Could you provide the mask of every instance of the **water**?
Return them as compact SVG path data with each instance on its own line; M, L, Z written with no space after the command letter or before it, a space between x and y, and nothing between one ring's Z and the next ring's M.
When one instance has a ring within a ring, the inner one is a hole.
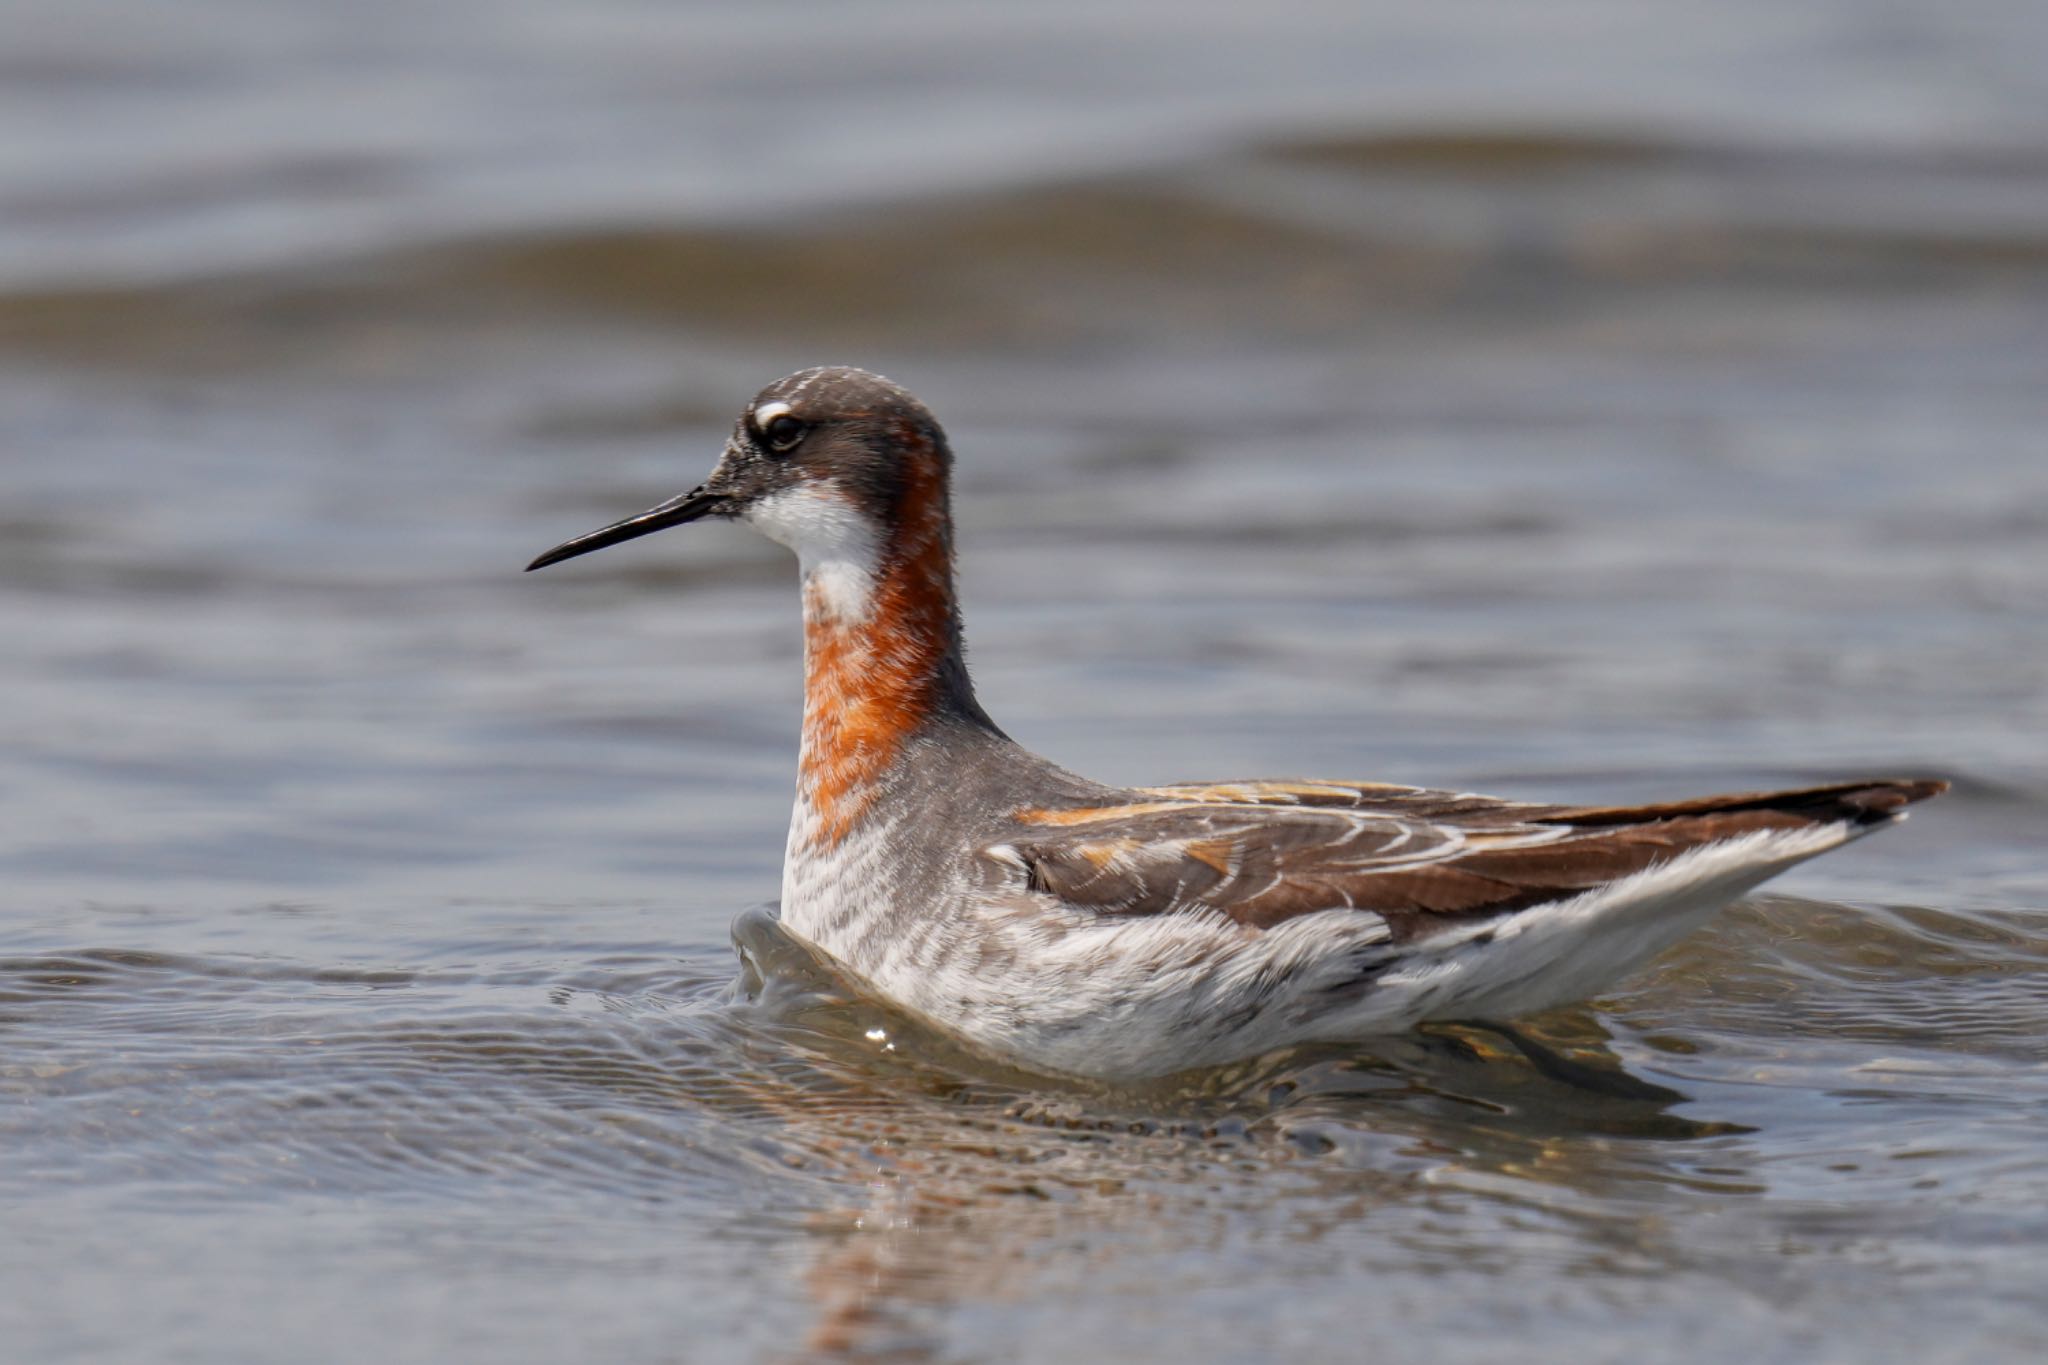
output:
M1490 1359L2037 1360L2048 1346L2048 871L2048 97L2039 6L1802 4L1418 11L1406 6L1102 7L236 4L10 6L0 76L0 404L8 489L0 547L0 810L7 896L0 922L0 1338L20 1361L976 1359ZM1601 1001L1499 1034L1462 1028L1105 1094L993 1071L842 989L772 928L799 692L792 570L736 528L697 526L528 579L534 552L695 482L745 396L787 369L828 360L885 369L933 403L956 437L969 634L985 703L1032 747L1112 782L1315 772L1599 801L1908 771L1958 780L1907 826L1791 874Z

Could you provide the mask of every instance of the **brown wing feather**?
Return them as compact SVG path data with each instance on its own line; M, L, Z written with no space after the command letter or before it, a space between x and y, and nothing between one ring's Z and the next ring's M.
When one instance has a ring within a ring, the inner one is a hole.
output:
M1886 822L1903 806L1947 789L1938 781L1903 780L1846 784L1774 793L1749 793L1638 807L1565 807L1519 804L1459 793L1335 783L1239 783L1147 789L1123 805L1020 812L1018 836L1010 845L1027 866L1030 887L1073 905L1115 915L1144 915L1205 906L1250 927L1268 928L1305 913L1348 907L1379 914L1400 941L1422 936L1451 920L1490 917L1567 897L1652 867L1694 848L1755 832L1844 822L1866 824Z

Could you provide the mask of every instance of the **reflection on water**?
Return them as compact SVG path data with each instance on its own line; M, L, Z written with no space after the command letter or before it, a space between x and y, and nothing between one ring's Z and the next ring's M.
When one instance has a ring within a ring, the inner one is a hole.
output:
M1971 1290L1918 1331L1978 1331L1986 1305L2016 1313L2036 1280L2044 1174L2033 1150L2048 1003L2043 943L1995 917L1875 908L1875 933L1849 933L1845 908L1772 899L1731 917L1600 1012L1566 1011L1512 1033L1447 1027L1363 1051L1309 1050L1119 1091L1065 1087L995 1068L845 989L755 910L735 922L740 978L714 953L678 958L627 945L593 945L581 956L396 971L102 949L0 960L0 1001L14 1046L0 1081L15 1098L0 1129L10 1151L68 1155L6 1171L7 1195L65 1209L77 1195L121 1188L142 1221L239 1218L238 1209L312 1198L425 1210L461 1230L469 1209L506 1203L531 1228L587 1225L593 1204L645 1208L659 1252L628 1275L675 1273L707 1211L739 1264L759 1267L748 1241L794 1239L803 1267L772 1295L801 1291L803 1340L820 1351L947 1356L980 1319L1073 1294L1087 1313L1129 1294L1141 1315L1244 1278L1358 1281L1405 1311L1502 1274L1554 1301L1553 1341L1661 1340L1670 1326L1589 1320L1619 1283L1665 1299L1751 1295L1766 1247L1774 1260L1755 1330L1779 1332L1837 1299L1846 1238L1880 1271ZM1936 1219L1968 1263L1929 1267L1885 1209ZM1337 1284L1301 1296L1312 1314Z
M9 902L0 921L0 1331L23 1359L667 1359L1490 1358L2040 1358L2048 1219L2048 888L2039 851L2048 803L2048 183L2038 7L1975 3L1903 19L1856 6L1731 5L1650 20L1597 3L1491 18L1486 36L1409 5L1130 8L541 6L506 0L391 9L367 28L312 0L189 16L94 0L98 24L24 15L0 63L0 102L49 132L0 149L0 433L12 455L0 525L0 811ZM701 478L742 399L780 372L823 361L887 369L934 403L959 445L964 586L982 698L1020 740L1110 782L1312 772L1601 801L1904 770L1955 776L1956 791L1900 829L1804 868L1600 1002L1500 1030L1453 1028L1108 1091L1000 1069L847 990L753 910L776 887L795 742L798 646L788 565L732 528L694 527L538 581L517 571L539 549Z

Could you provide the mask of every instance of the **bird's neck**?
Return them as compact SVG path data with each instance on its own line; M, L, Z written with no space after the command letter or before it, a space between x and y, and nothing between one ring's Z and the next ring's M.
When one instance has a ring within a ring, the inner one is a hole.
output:
M805 648L805 698L799 771L800 820L812 845L834 847L863 819L887 775L913 740L941 719L988 724L974 700L963 657L944 482L934 478L924 488L912 484L887 529L856 520L835 538L800 547Z

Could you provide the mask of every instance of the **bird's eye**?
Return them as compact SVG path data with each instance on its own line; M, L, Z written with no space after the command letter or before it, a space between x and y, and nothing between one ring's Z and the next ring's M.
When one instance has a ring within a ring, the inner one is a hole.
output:
M763 439L770 448L779 452L785 452L793 448L801 439L805 430L804 422L787 413L781 413L767 420L760 428Z

